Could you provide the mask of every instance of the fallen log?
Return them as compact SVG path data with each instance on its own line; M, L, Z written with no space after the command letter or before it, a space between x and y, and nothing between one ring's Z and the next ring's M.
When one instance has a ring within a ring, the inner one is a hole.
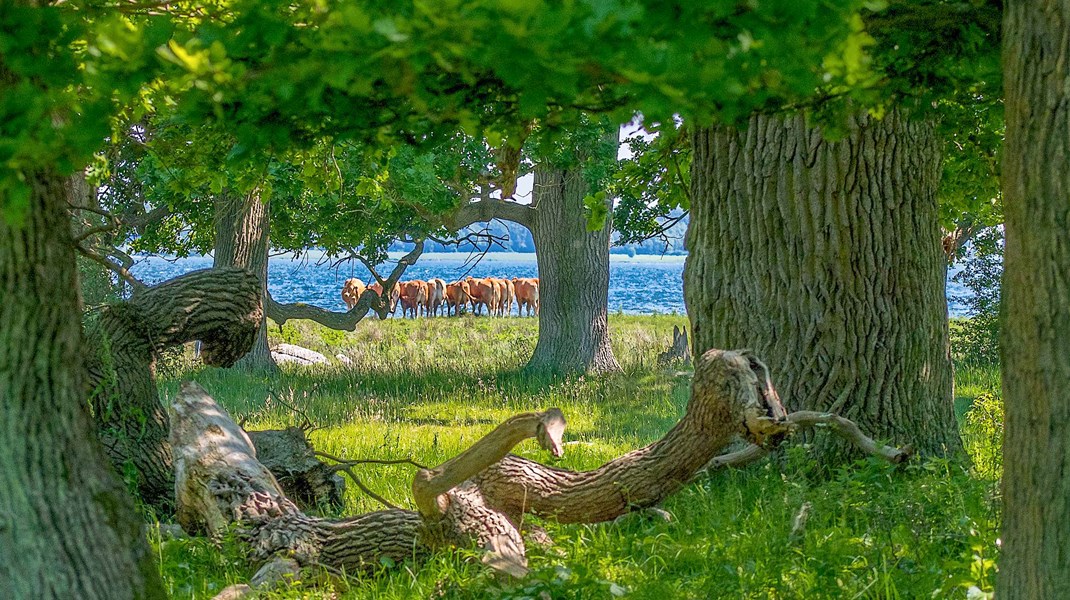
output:
M527 573L524 541L519 527L526 512L568 523L609 521L632 511L653 507L691 481L737 436L742 436L760 450L776 444L802 424L824 422L851 432L838 418L796 414L794 423L785 413L763 363L745 352L710 350L699 358L685 415L661 440L584 473L555 468L508 454L518 442L531 437L558 457L563 451L564 416L556 409L511 417L459 455L434 468L418 468L411 491L417 510L390 509L338 520L307 516L282 492L274 477L258 460L249 438L197 384L185 382L171 409L172 436L177 474L178 521L188 530L214 534L236 524L260 561L286 555L302 566L320 566L332 571L354 572L371 570L388 561L418 560L437 549L475 544L485 550L484 562L495 569L518 577Z
M201 342L200 359L207 365L224 367L231 366L252 347L262 315L260 282L253 273L236 267L195 271L137 292L130 300L105 307L87 329L86 385L99 435L115 468L121 473L134 472L141 501L168 515L174 505L174 475L167 413L159 395L155 374L157 360L165 350L195 340ZM288 494L304 506L341 503L341 479L315 457L304 435L292 430L258 432L254 438L264 461L279 478Z
M259 463L248 437L198 385L185 382L171 409L172 438L178 475L176 483L179 522L188 530L215 533L232 524L238 524L258 557L265 560L279 552L287 553L303 565L320 565L350 572L375 568L383 557L396 561L419 558L438 547L475 544L487 550L487 563L514 576L525 573L524 543L519 526L523 512L534 512L568 522L605 521L632 510L656 504L688 482L734 436L742 434L756 441L770 441L788 430L774 418L784 412L775 395L763 387L767 382L758 369L759 361L739 352L711 351L703 356L697 368L686 416L662 440L621 457L594 471L579 473L545 466L507 454L521 440L533 437L554 454L562 453L563 415L556 409L512 417L461 454L435 468L418 470L413 482L413 498L419 511L391 509L336 521L304 515L283 493L271 473Z
M260 284L255 275L242 269L228 268L192 272L135 293L130 300L105 307L87 329L86 390L92 404L99 435L116 469L123 474L131 464L136 472L139 494L143 502L165 511L172 505L174 477L168 437L168 419L155 382L156 361L165 349L196 340L202 341L201 359L208 365L230 366L248 351L255 337L261 315Z

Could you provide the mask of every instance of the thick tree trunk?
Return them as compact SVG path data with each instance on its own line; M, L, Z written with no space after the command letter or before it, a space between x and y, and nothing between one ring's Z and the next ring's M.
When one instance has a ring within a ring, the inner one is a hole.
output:
M166 512L173 503L174 475L168 439L169 425L155 382L155 362L162 350L194 340L203 341L202 358L209 365L229 366L246 352L262 319L260 280L243 269L228 268L193 272L138 293L129 301L106 307L89 329L86 359L86 390L93 406L100 436L117 471L135 476L141 500Z
M752 116L747 129L700 129L693 133L692 201L684 285L696 356L711 347L747 347L766 359L781 379L779 387L789 408L841 413L880 439L913 444L920 453L941 456L961 448L953 414L943 256L938 225L936 192L940 173L940 151L932 127L894 112L879 122L861 115L852 119L845 139L827 142L819 130L807 126L802 116ZM835 460L846 446L832 439L821 455Z
M94 436L83 388L82 343L76 270L63 178L51 175L28 175L32 188L25 224L17 227L0 216L0 472L0 587L5 598L25 599L52 598L114 599L166 597L132 504L118 477L106 464L105 453Z
M529 369L565 372L612 372L621 370L610 347L607 319L608 305L610 228L609 221L600 231L588 232L583 202L589 191L579 169L565 171L538 167L535 173L531 230L536 250L540 286L539 333L537 344L528 365Z
M1070 598L1070 359L1070 79L1070 2L1044 0L1037 2L1008 2L1005 9L1003 58L1006 106L1006 146L1002 171L1006 235L1003 287L1003 324L1001 344L1005 422L1003 493L1003 536L998 595L1001 599Z
M255 189L246 196L225 192L216 198L214 267L240 267L251 271L259 277L266 297L267 292L270 208L268 202L262 200L259 189ZM253 371L276 372L278 367L271 355L267 339L267 319L265 314L252 348L235 366Z

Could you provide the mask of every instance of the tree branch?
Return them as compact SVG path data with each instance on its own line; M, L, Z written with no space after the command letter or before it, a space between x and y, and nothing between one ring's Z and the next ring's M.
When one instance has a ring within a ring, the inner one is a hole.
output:
M400 259L388 278L381 283L386 301L373 290L366 290L360 297L352 309L346 312L338 312L303 303L282 304L273 299L269 292L265 290L265 307L267 316L281 326L289 320L298 319L311 320L331 329L345 331L354 331L358 323L373 309L380 318L386 318L389 313L389 292L397 283L407 268L416 262L423 251L424 240L416 240L414 249Z
M453 231L457 231L475 223L499 219L507 220L522 225L530 230L534 225L534 219L535 209L529 206L506 200L486 198L474 202L470 202L460 207L445 220L444 225Z
M101 265L105 268L115 273L132 286L135 292L139 292L148 288L146 284L132 275L126 267L115 263L104 256L81 245L76 243L74 248L85 257Z
M786 421L795 429L810 429L820 427L827 427L835 434L852 443L868 454L876 456L894 464L905 462L913 453L913 449L910 445L900 448L880 444L863 433L855 422L835 414L812 411L798 411L786 415ZM706 473L728 467L739 468L750 464L768 455L769 449L752 443L742 449L714 457L699 474Z
M525 413L508 419L459 455L432 469L422 469L415 475L413 483L413 495L421 515L429 517L445 513L442 495L501 460L519 443L527 438L536 437L543 448L559 457L563 455L561 437L565 428L565 420L562 412L555 407L540 413Z

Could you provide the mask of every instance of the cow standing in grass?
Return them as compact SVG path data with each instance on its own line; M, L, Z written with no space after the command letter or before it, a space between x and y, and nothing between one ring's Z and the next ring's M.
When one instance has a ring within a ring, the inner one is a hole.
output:
M537 317L539 310L539 291L538 278L517 278L513 277L512 281L515 291L515 295L518 307L518 315L526 306L527 310L527 316L531 316L533 312Z
M347 310L351 310L357 303L361 294L365 291L365 285L361 280L356 278L345 279L341 293L341 296L346 306Z
M439 278L433 278L428 281L428 314L437 316L445 304L445 297L446 285L445 281Z
M463 280L447 284L445 295L447 317L453 309L453 314L459 316L460 312L462 306L468 306L471 301L469 282Z
M492 314L496 311L500 298L500 294L497 287L491 278L479 279L469 277L466 281L469 283L472 302L472 306L474 314L481 314L480 306L486 306L488 314Z
M416 318L422 308L426 306L427 300L427 283L421 280L414 280L400 283L399 297L402 307L403 317L407 316L411 312L412 318Z

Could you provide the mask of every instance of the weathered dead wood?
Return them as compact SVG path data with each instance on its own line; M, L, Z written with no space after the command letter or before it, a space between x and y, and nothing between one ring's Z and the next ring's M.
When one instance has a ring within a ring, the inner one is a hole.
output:
M516 417L501 426L482 443L436 469L421 470L418 498L430 498L431 513L426 518L417 512L398 509L379 511L339 521L306 516L283 492L271 472L258 461L251 440L196 383L185 382L171 408L171 441L175 455L177 512L178 522L188 531L217 534L233 523L241 526L256 555L263 559L283 551L303 565L321 565L335 570L357 571L375 567L383 557L396 561L420 557L434 547L477 542L491 549L504 545L499 539L520 540L515 527L507 518L482 504L477 490L468 484L441 492L446 483L465 480L488 462L497 461L519 441L536 435L549 447L560 449L560 429L563 425L558 411Z
M521 440L532 437L556 455L562 452L563 415L556 409L512 417L460 455L437 467L418 471L413 482L413 497L420 511L386 510L337 521L306 516L284 495L270 472L258 460L248 437L197 384L185 383L172 407L172 435L178 475L176 483L179 522L189 530L216 533L233 522L242 527L257 556L265 559L283 551L304 565L319 565L351 572L377 566L383 556L395 561L420 557L436 547L475 544L487 549L486 564L517 576L526 572L524 541L518 530L523 512L530 511L568 522L608 520L632 510L656 504L690 480L733 436L744 434L757 441L774 439L786 427L771 416L783 413L774 393L764 388L768 381L760 362L743 353L712 351L703 356L697 371L686 416L661 441L626 455L594 471L579 473L548 467L507 454Z
M129 301L104 307L96 321L87 328L86 384L100 436L117 471L129 474L129 465L134 468L141 500L167 513L174 504L174 479L167 417L155 380L155 363L165 350L195 340L201 341L200 359L212 366L230 367L249 350L257 334L262 311L259 280L253 273L239 268L221 268L191 272L135 294ZM303 434L296 429L253 434L263 462L278 476L288 494L303 505L341 504L341 481L327 466L318 461Z
M835 414L810 411L797 411L786 415L785 420L793 432L800 430L816 428L825 428L869 454L895 464L906 462L913 454L913 448L909 445L899 448L879 443L864 434L855 422ZM728 467L739 468L750 464L768 455L770 449L756 444L750 444L742 449L715 457L706 466L704 471L712 471Z
M664 366L679 363L690 364L690 359L691 353L688 341L688 336L686 327L682 328L674 325L673 334L673 341L669 348L664 352L660 353L657 358L658 364Z
M172 443L175 449L179 522L188 530L215 533L236 523L260 560L284 554L303 566L321 566L334 571L365 571L383 563L383 557L396 561L420 558L438 548L475 544L486 550L483 561L494 569L520 577L527 572L524 541L519 528L525 511L566 522L603 522L636 510L652 507L693 479L738 435L750 440L759 451L743 450L743 456L759 455L797 428L826 424L864 446L872 442L846 419L815 413L785 414L763 363L745 352L710 350L699 358L686 415L661 440L584 473L545 466L507 453L523 439L534 438L554 455L562 454L563 415L556 409L511 417L459 455L434 468L419 468L411 485L417 511L390 509L339 520L309 517L284 495L273 475L259 462L249 437L194 383L185 382L172 407ZM905 456L905 452L872 443L871 449L889 458Z
M508 456L473 479L489 503L517 519L526 511L568 523L588 523L612 520L630 511L654 506L683 486L740 433L761 443L773 441L788 429L773 418L784 412L760 362L745 353L711 350L704 354L697 365L688 407L682 420L660 440L646 447L624 455L592 471L578 472L542 465L520 457Z
M155 363L164 350L194 340L202 341L201 359L208 365L230 366L247 351L255 337L261 316L260 285L255 275L242 269L231 268L196 271L136 293L129 301L108 306L101 311L97 320L87 328L86 384L101 438L119 473L128 472L127 465L135 467L141 500L164 510L173 502L173 474L166 413L159 397L155 379Z
M344 481L337 473L338 469L319 460L307 438L305 430L299 427L290 427L280 430L246 431L256 451L258 460L272 472L287 496L305 510L327 505L342 506L345 487Z

